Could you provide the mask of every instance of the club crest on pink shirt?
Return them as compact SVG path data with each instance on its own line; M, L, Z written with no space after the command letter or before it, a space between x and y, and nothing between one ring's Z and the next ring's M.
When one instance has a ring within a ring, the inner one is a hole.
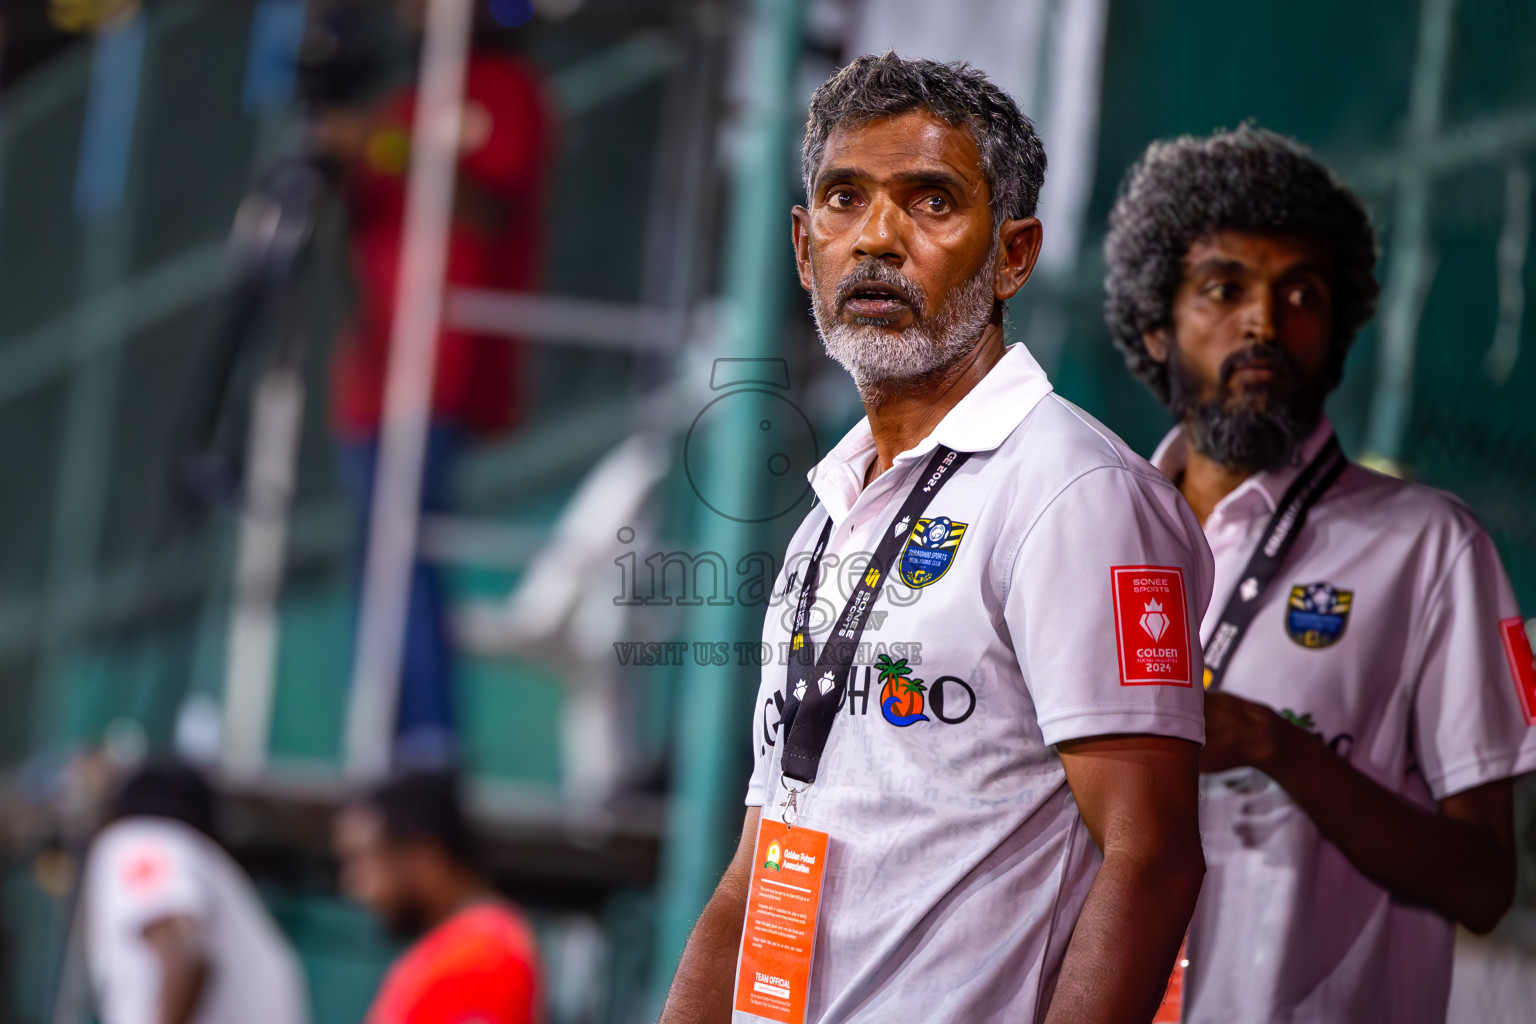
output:
M1286 622L1287 633L1294 642L1309 649L1327 648L1338 642L1344 634L1352 604L1353 592L1340 589L1327 582L1293 585L1287 605Z

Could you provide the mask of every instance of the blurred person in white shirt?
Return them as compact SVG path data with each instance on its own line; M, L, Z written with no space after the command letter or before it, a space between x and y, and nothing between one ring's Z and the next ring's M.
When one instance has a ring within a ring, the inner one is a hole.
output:
M1341 378L1351 340L1374 312L1376 237L1364 205L1296 141L1255 127L1212 135L1154 143L1126 177L1106 240L1106 317L1130 367L1171 410L1177 423L1151 460L1178 486L1201 522L1216 562L1214 593L1202 626L1207 686L1200 817L1208 870L1189 936L1183 1021L1229 1024L1353 1021L1436 1024L1447 1019L1454 923L1485 933L1503 917L1515 894L1515 846L1511 778L1536 767L1536 667L1512 591L1490 536L1466 506L1447 493L1370 471L1345 459L1323 406Z
M293 949L263 905L250 879L213 837L215 797L207 782L191 767L169 762L144 765L126 779L112 800L106 824L93 843L86 868L84 894L85 944L92 986L102 1024L308 1024L306 984Z

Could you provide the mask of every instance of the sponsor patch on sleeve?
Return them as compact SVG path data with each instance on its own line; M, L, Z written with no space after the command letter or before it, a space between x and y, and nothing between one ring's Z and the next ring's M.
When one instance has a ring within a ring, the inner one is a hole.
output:
M1112 568L1112 585L1122 685L1143 685L1152 684L1192 686L1192 677L1187 608L1182 573L1178 567L1152 566L1118 566Z
M1522 620L1518 617L1500 620L1499 629L1505 652L1523 711L1528 724L1536 724L1536 659Z

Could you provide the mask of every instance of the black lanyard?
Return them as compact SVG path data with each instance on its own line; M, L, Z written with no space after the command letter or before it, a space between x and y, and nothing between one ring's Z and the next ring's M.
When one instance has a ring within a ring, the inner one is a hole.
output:
M877 597L898 552L911 535L918 516L970 455L940 445L882 538L817 658L810 635L809 618L816 599L817 579L833 526L829 515L805 572L791 632L785 699L781 717L782 767L784 776L809 785L813 782L845 689L860 638Z
M1264 538L1255 550L1227 601L1218 624L1204 650L1206 689L1218 688L1234 653L1258 611L1261 601L1297 540L1310 510L1339 477L1348 463L1335 434L1328 441L1287 490L1265 530Z

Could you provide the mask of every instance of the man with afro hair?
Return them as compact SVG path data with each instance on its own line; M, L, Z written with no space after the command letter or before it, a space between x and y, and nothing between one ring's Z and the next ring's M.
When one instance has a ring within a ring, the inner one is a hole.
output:
M1128 174L1113 211L1107 241L1106 319L1128 366L1172 412L1176 424L1151 460L1179 487L1204 528L1216 562L1215 588L1204 624L1207 741L1202 754L1202 831L1209 870L1189 934L1182 1020L1231 1024L1278 1021L1444 1022L1451 978L1453 923L1484 933L1495 926L1512 902L1515 878L1511 777L1536 768L1536 666L1512 592L1489 535L1454 497L1348 463L1323 409L1340 380L1350 343L1374 312L1376 238L1359 198L1299 143L1247 125L1207 137L1154 143Z

